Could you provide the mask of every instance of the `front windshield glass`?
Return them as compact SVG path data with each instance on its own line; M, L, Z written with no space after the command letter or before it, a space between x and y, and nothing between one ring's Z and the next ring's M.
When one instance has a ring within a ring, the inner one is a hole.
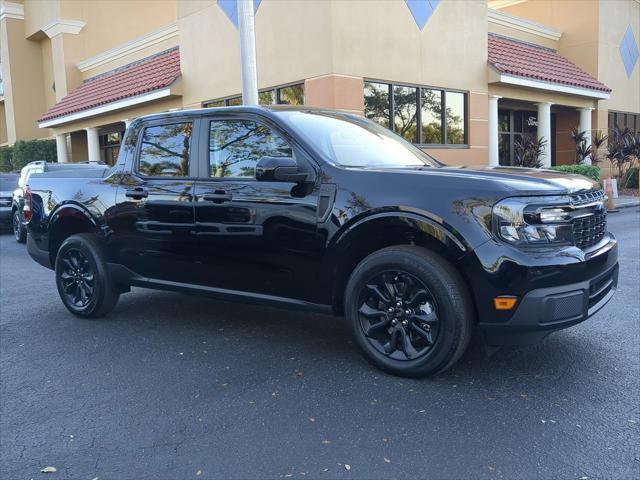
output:
M314 111L286 112L286 119L291 127L320 151L330 163L345 167L370 168L431 167L438 166L437 162L419 149L399 136L369 120L336 112Z

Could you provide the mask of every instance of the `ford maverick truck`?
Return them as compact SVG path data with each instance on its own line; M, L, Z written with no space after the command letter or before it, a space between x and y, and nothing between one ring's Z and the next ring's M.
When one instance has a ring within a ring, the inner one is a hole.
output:
M217 108L164 113L135 119L126 131L116 164L110 168L56 171L31 175L25 188L22 217L28 229L28 252L38 263L55 271L57 289L64 306L77 317L90 318L106 315L131 286L204 294L230 300L324 312L345 317L363 354L377 367L401 376L424 376L443 371L461 357L474 330L486 345L529 343L589 318L611 299L618 283L617 241L607 229L603 192L596 183L584 177L543 170L498 167L473 169L446 167L389 130L359 116L328 110L274 106Z

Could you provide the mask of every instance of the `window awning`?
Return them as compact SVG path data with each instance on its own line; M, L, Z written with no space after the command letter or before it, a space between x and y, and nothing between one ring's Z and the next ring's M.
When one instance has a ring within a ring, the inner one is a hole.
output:
M503 83L584 96L601 99L609 98L611 89L586 72L566 58L558 54L555 50L527 43L493 34L489 34L488 41L488 63L498 74L494 81Z
M49 127L158 99L172 95L170 88L181 75L179 51L178 47L171 49L84 81L82 85L77 88L46 112L38 121L40 128Z

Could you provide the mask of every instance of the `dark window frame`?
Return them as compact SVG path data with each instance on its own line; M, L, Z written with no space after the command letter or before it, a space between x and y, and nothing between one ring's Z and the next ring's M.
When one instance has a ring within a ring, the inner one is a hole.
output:
M640 132L640 113L627 112L614 110L608 110L608 130L610 131L619 124L624 128L622 129L627 128L633 132ZM631 127L629 126L627 121L630 115L633 121L633 126Z
M403 87L416 88L416 105L417 109L416 116L417 141L413 144L422 149L470 149L469 140L469 91L408 83L391 82L372 78L365 78L363 83L375 83L387 86L389 99L389 129L395 132L395 124L394 120L395 110L395 104L393 92L395 87ZM443 143L436 144L422 143L422 90L435 90L441 92L441 139ZM460 144L453 144L447 143L446 102L446 92L456 93L460 93L464 95L464 114L463 129L464 143Z

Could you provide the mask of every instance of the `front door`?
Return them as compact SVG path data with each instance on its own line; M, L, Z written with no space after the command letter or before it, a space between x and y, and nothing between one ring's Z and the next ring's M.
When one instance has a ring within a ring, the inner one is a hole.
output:
M200 146L202 162L201 173L194 190L196 228L199 244L198 282L211 287L299 299L310 298L315 276L321 261L325 240L318 230L318 202L320 189L316 181L315 168L302 151L281 131L256 116L213 118L203 120ZM266 156L294 157L301 170L309 173L309 182L301 183L256 180L255 173L257 161Z
M123 177L117 193L116 211L112 219L118 262L141 276L156 279L185 282L189 282L189 275L195 241L193 192L197 165L193 160L195 145L192 141L194 125L192 120L186 121L172 120L172 123L153 123L142 126L131 165L131 173Z

